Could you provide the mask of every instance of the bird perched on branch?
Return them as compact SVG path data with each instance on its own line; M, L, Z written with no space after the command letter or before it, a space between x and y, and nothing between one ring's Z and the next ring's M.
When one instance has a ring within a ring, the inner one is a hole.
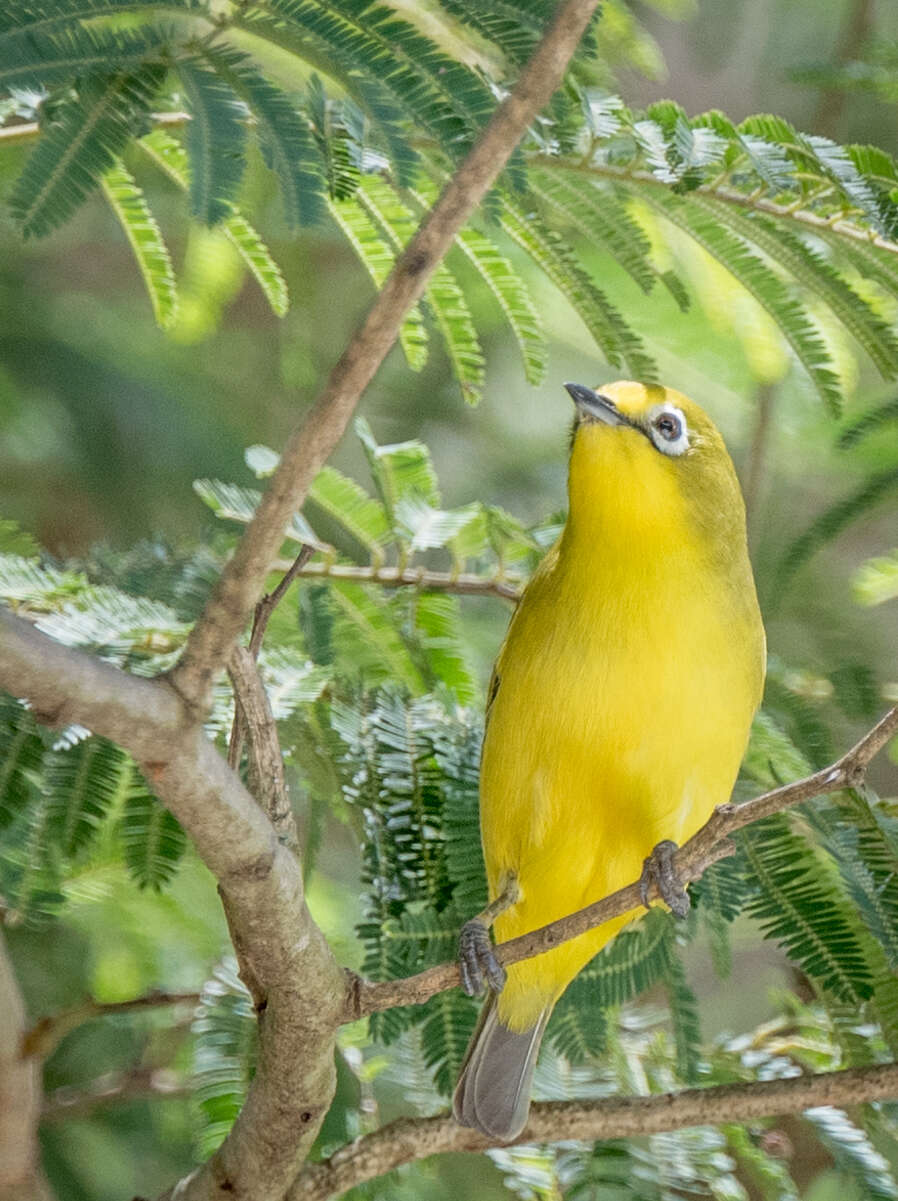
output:
M714 424L699 406L672 389L622 381L597 390L567 383L576 411L569 471L569 515L564 531L528 584L511 622L490 684L480 783L481 826L491 903L461 931L461 970L467 992L480 992L485 976L491 991L466 1056L454 1097L455 1118L497 1140L513 1140L526 1125L531 1081L540 1042L554 1004L574 976L635 914L629 913L504 971L490 947L489 924L502 942L569 914L641 877L682 917L689 899L673 868L673 854L731 794L763 687L765 640L747 550L744 506L732 462Z

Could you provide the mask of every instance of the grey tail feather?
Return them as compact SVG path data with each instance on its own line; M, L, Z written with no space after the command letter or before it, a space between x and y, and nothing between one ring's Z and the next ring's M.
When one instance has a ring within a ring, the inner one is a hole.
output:
M485 1005L467 1051L453 1098L453 1114L460 1124L478 1129L488 1137L501 1141L511 1141L521 1133L528 1119L531 1086L537 1055L552 1006L548 1005L534 1026L520 1033L510 1030L498 1017L495 994L491 993Z

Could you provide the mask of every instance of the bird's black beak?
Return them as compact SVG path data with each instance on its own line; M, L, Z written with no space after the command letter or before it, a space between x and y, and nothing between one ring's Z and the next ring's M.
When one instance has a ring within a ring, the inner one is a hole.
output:
M563 385L573 400L581 417L593 421L598 421L612 426L617 425L631 424L628 418L619 410L609 398L583 385L568 382Z

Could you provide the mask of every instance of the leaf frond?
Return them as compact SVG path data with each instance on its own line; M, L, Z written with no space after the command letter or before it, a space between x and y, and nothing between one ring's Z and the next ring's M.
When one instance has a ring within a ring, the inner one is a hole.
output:
M32 152L13 190L10 205L14 218L25 236L43 236L66 220L115 164L118 156L145 116L161 84L164 72L159 66L146 66L132 73L89 77L84 83L77 97L64 102L55 110L54 119Z
M118 162L102 179L103 191L130 244L148 293L157 325L164 330L170 328L177 318L178 302L176 283L170 256L158 226L149 208L142 190L122 163Z

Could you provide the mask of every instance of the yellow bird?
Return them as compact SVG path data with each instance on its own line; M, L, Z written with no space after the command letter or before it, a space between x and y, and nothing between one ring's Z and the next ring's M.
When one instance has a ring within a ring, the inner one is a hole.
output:
M567 915L640 877L657 880L662 897L682 916L689 900L672 870L671 855L730 796L764 684L765 640L747 549L744 506L732 462L714 424L700 407L673 389L620 381L597 390L567 383L577 411L569 469L569 516L563 532L531 579L513 616L490 686L480 780L481 829L492 904L462 929L461 972L468 992L480 991L485 974L492 989L467 1054L453 1100L457 1120L501 1141L516 1138L526 1122L533 1071L542 1035L553 1006L578 971L635 915L635 910L504 972L490 949L488 924L502 942Z

